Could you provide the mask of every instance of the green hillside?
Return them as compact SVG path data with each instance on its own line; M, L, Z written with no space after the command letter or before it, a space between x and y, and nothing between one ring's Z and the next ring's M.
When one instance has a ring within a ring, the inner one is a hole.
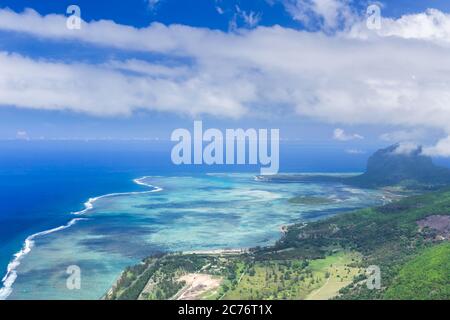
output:
M392 285L386 290L385 298L390 299L450 299L450 243L448 242L425 250L403 266L398 275L394 280Z

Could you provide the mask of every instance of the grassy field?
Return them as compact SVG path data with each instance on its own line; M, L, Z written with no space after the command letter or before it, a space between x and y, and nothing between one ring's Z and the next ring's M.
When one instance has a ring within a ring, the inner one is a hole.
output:
M338 295L340 289L349 285L355 278L357 276L363 273L363 269L354 266L359 263L361 259L360 255L356 253L348 253L342 252L327 257L324 259L319 259L311 261L310 266L314 274L321 279L323 283L320 288L310 293L306 298L308 300L326 300L334 297Z
M340 252L321 259L309 261L297 259L296 260L266 261L257 262L246 271L234 289L228 291L222 299L304 299L310 297L314 299L327 299L336 295L341 288L351 283L354 277L359 274L360 270L349 265L356 262L360 259L357 254L346 252Z

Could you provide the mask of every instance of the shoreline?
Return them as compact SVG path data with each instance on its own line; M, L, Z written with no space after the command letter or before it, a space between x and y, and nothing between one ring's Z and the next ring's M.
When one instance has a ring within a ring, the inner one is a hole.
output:
M0 300L5 300L9 297L13 290L13 285L18 276L17 271L22 259L32 251L36 238L66 229L76 224L78 221L87 220L87 218L72 218L67 224L32 234L26 238L20 250L13 255L13 259L8 263L5 275L1 278L2 286L0 289ZM71 212L70 215L75 215L77 216L84 215L94 208L94 204L97 200L105 198L125 195L142 194L157 192L159 192L164 189L141 181L152 176L144 176L139 178L133 179L133 182L139 185L154 189L146 191L138 191L119 193L112 193L92 198L84 203L84 209L75 212Z
M7 267L7 271L4 277L2 278L3 286L0 290L0 300L5 300L12 292L12 286L17 278L17 274L16 269L20 264L23 257L30 253L34 245L34 239L40 236L49 234L66 229L74 225L81 220L87 220L84 218L75 218L70 221L65 225L60 226L55 228L46 230L33 234L29 236L25 239L24 244L21 250L14 254L14 259L11 260Z
M13 290L13 285L18 275L16 270L22 260L31 250L34 245L34 240L39 237L71 227L79 221L87 219L88 218L74 218L65 225L33 234L26 238L22 247L17 253L13 255L13 258L8 265L6 273L2 280L3 285L0 289L0 300L6 300ZM144 182L142 181L153 176L144 176L139 178L133 179L133 183L153 189L146 191L138 191L106 194L97 197L89 198L84 204L84 209L69 214L79 216L87 213L94 208L94 205L97 200L105 198L125 195L144 194L148 193L159 192L164 189ZM247 253L251 251L252 247L247 248L226 248L206 250L192 250L181 252L181 254L193 254L216 255L235 255ZM279 225L281 236L286 234L288 228L295 223Z

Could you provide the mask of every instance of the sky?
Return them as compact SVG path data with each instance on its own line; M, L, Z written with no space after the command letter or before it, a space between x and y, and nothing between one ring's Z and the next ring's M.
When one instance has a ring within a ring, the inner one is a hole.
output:
M193 120L203 120L205 127L230 128L279 128L282 139L314 144L340 145L351 154L363 153L367 146L402 143L402 150L410 150L411 145L422 144L426 154L450 158L450 2L443 0L354 1L350 0L155 0L106 1L0 0L0 139L169 139L171 131L177 128L192 128ZM80 28L74 28L72 12L66 13L70 4L80 7L81 21ZM374 5L379 9L380 15L373 11Z

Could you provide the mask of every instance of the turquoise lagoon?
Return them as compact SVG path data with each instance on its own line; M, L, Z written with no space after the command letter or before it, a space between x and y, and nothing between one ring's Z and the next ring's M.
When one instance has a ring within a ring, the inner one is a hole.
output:
M384 191L352 188L338 183L302 183L298 182L280 183L260 181L251 174L201 174L189 176L146 177L136 181L142 185L142 191L107 195L93 200L87 204L87 210L72 216L71 223L58 229L42 233L31 238L26 249L10 266L9 278L4 283L3 293L10 299L98 299L105 293L126 266L136 263L146 256L159 252L203 250L229 248L245 248L272 244L281 237L280 229L282 225L304 221L308 221L359 208L383 204L392 196ZM81 290L67 290L66 281L69 276L66 272L70 265L77 265L81 271ZM304 204L294 203L288 199L299 196L325 197L331 200L322 204Z

